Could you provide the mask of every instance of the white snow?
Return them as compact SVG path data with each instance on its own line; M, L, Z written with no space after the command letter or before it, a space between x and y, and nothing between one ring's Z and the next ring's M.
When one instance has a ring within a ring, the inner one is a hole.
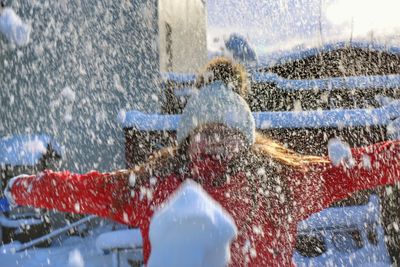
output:
M375 195L371 195L369 203L361 206L354 206L335 208L329 208L312 215L308 219L298 223L298 233L309 235L321 235L326 247L326 252L316 257L304 257L297 251L295 251L293 258L298 266L383 266L391 266L388 252L385 245L383 228L380 223L380 209L379 198ZM350 233L353 233L357 231L360 233L361 243L361 247L354 246L355 241ZM377 242L376 244L368 239L368 235L367 231L375 231Z
M143 242L141 233L139 229L128 229L130 230L124 229L126 230L120 230L104 233L99 236L96 241L96 248L100 251L111 251L119 249L131 249L140 248L143 246Z
M152 219L150 227L150 239L152 246L152 250L148 265L150 267L157 267L161 266L170 267L180 267L189 266L198 267L202 266L215 267L219 267L226 266L230 260L230 244L237 234L237 229L233 220L230 215L197 184L191 180L187 180L183 184L161 209L156 212Z
M257 129L264 129L287 128L291 129L298 128L316 128L331 127L335 128L376 125L388 125L394 119L400 117L400 100L394 100L387 105L379 108L371 109L342 109L321 111L263 112L253 112ZM150 114L143 113L139 111L134 110L123 113L126 116L119 116L119 120L124 128L128 128L132 127L141 131L159 131L164 130L169 131L173 131L177 129L181 115L172 115Z
M115 253L106 254L96 248L97 240L100 234L110 232L114 226L111 224L105 224L105 225L94 228L92 233L88 236L84 238L73 236L71 237L61 236L59 242L55 242L48 248L33 248L19 252L14 252L21 247L21 243L16 242L0 247L0 266L9 267L41 267L46 266L69 267L112 267L114 263ZM127 258L134 260L142 261L143 258L141 250L134 251L130 250L128 251L121 251L118 256L121 263L120 267L131 267L127 262Z
M26 45L29 41L31 29L31 26L23 22L20 17L16 14L12 8L6 7L1 11L0 16L0 32L5 35L5 36L11 43L15 43L16 45L21 46Z
M0 139L0 163L2 164L14 166L19 166L23 165L28 166L33 166L39 163L39 161L46 153L49 146L56 154L61 157L63 153L61 148L52 138L47 135L43 134L39 134L37 135L17 135L6 137Z
M16 220L10 219L6 217L2 214L0 212L0 226L2 226L12 228L17 228L25 225L31 225L42 224L43 222L42 220L38 219L18 219Z
M83 267L85 266L83 257L78 249L74 249L69 253L68 266L71 267Z
M196 80L196 74L177 73L171 72L163 72L162 71L161 76L164 81L171 81L177 83L188 83L193 84Z
M229 243L237 233L231 217L194 182L189 182L178 190L172 198L158 211L153 219L150 229L150 236L152 243L152 251L150 267L159 266L226 266ZM293 259L298 266L390 266L389 256L384 243L383 229L380 224L380 208L378 198L373 195L367 205L341 208L329 208L311 216L298 224L298 230L300 234L323 234L328 251L316 257L305 257L295 251ZM116 255L113 251L117 248L121 249L118 257L122 267L128 267L127 258L138 260L142 260L140 231L136 229L127 229L112 231L113 226L109 224L94 229L92 235L84 238L72 237L62 237L59 245L57 241L49 248L33 248L20 252L16 252L23 244L16 242L0 247L0 266L15 267L39 267L47 266L70 267L99 267L114 266ZM356 248L349 253L343 250L352 249L354 243L348 233L355 230L360 231L362 240L362 248ZM367 229L376 229L378 245L371 243L367 237ZM253 225L253 230L256 235L262 231ZM174 262L176 258L182 260L181 264ZM208 260L201 265L202 259ZM218 255L211 257L213 252Z
M380 88L396 88L400 87L400 75L382 75L339 77L333 77L324 79L300 80L282 78L276 74L269 72L254 72L251 76L253 81L257 83L274 83L278 89L289 91L312 90L318 89L319 90L351 90L358 89L363 90Z
M76 95L74 91L70 88L72 87L66 86L61 92L61 96L66 99L72 102L76 101L75 100Z
M177 129L178 123L179 123L180 115L171 115L149 114L143 113L136 110L124 112L124 117L121 113L119 116L120 121L126 129L128 127L133 127L139 130L159 131L164 130L173 130Z
M34 154L38 153L41 154L45 154L47 151L47 149L42 141L38 139L33 139L35 140L30 140L24 143L23 146L24 151L26 151L30 154Z
M389 136L392 140L400 140L400 118L398 118L390 122L387 126L387 132Z
M329 158L334 166L338 166L343 163L350 163L354 160L353 159L350 146L346 143L337 138L333 138L328 141L328 152Z

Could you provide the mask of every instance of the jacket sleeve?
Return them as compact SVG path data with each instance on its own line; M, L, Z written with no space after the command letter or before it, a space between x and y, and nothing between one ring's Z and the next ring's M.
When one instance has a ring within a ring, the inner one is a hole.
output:
M116 215L116 210L120 210L123 203L127 201L130 192L128 174L123 172L107 173L101 173L94 171L84 174L72 174L66 171L62 172L45 171L36 176L26 176L18 177L12 181L8 195L12 202L18 205L31 206L41 208L54 209L66 212L85 214L92 214L113 219Z
M400 180L400 141L388 141L375 144L368 147L352 149L353 163L349 166L340 165L336 166L330 165L323 169L320 177L324 183L324 201L323 205L327 206L336 201L347 197L352 193L356 191L373 188L382 185L394 184Z
M289 185L292 189L294 200L294 214L300 221L312 214L330 206L333 202L349 197L353 193L357 191L374 188L380 185L385 185L392 184L400 180L400 141L388 141L365 147L352 149L353 163L349 166L345 164L335 166L330 163L313 164L306 172L293 172L290 176Z

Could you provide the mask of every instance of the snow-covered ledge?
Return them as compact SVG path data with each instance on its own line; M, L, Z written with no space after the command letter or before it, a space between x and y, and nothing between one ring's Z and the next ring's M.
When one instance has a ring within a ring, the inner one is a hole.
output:
M3 164L13 166L33 166L39 163L40 159L47 153L49 148L53 150L58 156L62 157L63 153L62 149L58 143L54 139L49 136L45 134L34 134L32 135L15 135L4 137L0 139L0 163Z
M322 127L335 128L366 126L377 125L386 126L393 120L400 117L400 100L395 100L387 105L379 108L371 109L357 109L318 111L288 112L253 112L256 123L256 128L261 130L270 129L284 129L307 128L324 128ZM141 131L175 131L179 123L180 115L171 115L149 114L134 110L120 114L119 119L124 128L134 128Z
M274 84L281 90L292 92L297 91L315 90L316 89L324 91L335 90L354 90L383 89L400 88L400 75L378 75L360 76L338 77L333 77L321 79L306 79L302 80L298 79L287 79L271 72L258 72L254 71L250 73L251 81L257 83L267 83ZM163 79L177 83L186 83L193 84L195 81L195 76L192 74L185 74L163 73ZM183 90L181 89L177 91Z
M326 209L312 215L305 220L300 222L297 227L299 232L309 231L314 229L327 229L335 227L340 228L345 228L357 226L361 228L368 224L376 224L380 223L380 212L379 199L376 195L372 194L369 201L366 205L343 207L334 207Z
M117 250L131 249L142 248L143 242L141 233L139 229L126 229L124 230L120 230L108 232L101 234L96 240L96 248L100 251L108 252L112 251Z
M314 90L316 89L325 91L342 89L349 90L359 89L358 90L378 89L387 88L385 89L396 88L400 88L400 75L387 75L365 76L335 77L323 79L306 79L302 80L286 79L281 77L276 74L269 72L254 72L251 76L253 82L260 83L268 83L275 84L280 90L293 91L299 91Z

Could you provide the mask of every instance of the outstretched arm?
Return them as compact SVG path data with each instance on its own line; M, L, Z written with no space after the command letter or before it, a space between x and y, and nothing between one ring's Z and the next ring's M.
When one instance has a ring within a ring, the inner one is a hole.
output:
M328 205L333 202L349 196L352 193L356 191L373 188L382 185L392 184L400 180L400 141L388 141L379 143L363 148L355 148L351 150L353 160L347 163L341 164L337 166L330 165L323 170L320 177L324 182L325 193L324 204Z
M392 184L400 180L400 141L388 141L361 148L355 148L351 149L351 160L343 161L339 164L333 164L339 162L325 163L324 162L313 164L306 172L297 172L291 175L290 185L294 194L296 202L295 215L301 219L305 219L311 214L328 207L333 203L348 197L353 193L357 191L374 188L380 185Z
M7 194L7 197L11 203L18 205L31 206L40 208L55 209L66 212L86 214L93 214L104 217L113 218L115 215L115 210L119 208L119 204L123 205L122 201L126 201L129 193L129 176L128 172L102 173L94 171L84 174L72 174L67 171L62 172L44 171L38 175L24 176L20 176L13 178L10 182Z

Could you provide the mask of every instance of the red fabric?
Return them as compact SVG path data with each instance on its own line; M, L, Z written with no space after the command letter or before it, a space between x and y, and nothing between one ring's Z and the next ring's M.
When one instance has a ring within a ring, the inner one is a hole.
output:
M270 204L259 198L257 207L250 208L254 190L249 186L245 174L240 173L231 178L230 182L222 185L215 185L212 181L226 170L224 166L214 161L208 160L193 162L190 168L192 172L191 178L201 182L206 191L226 209L233 217L239 230L238 239L231 245L232 259L232 266L276 266L292 266L292 255L295 242L296 228L299 221L358 190L367 189L398 181L400 176L399 159L400 141L391 141L364 148L352 150L356 165L349 169L342 166L337 167L326 164L315 165L306 172L295 172L289 177L289 188L293 195L290 202L284 202L290 209L290 214L283 211L285 206L273 203L271 211L266 208ZM17 204L26 205L76 213L93 214L115 220L141 229L144 239L144 255L146 262L151 250L148 233L151 216L156 208L170 196L186 177L175 175L164 177L157 177L156 183L136 186L134 190L128 187L129 180L113 173L101 173L93 171L86 174L72 174L68 172L57 172L47 171L37 176L24 177L16 180L11 190L13 196ZM250 211L257 215L252 218Z

